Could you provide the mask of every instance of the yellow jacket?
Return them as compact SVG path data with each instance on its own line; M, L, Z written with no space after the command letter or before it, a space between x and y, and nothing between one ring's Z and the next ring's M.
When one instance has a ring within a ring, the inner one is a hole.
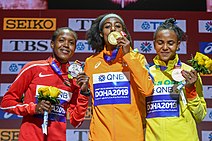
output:
M112 63L106 63L103 57L104 50L98 54L90 57L85 61L85 72L90 78L89 82L90 84L92 95L92 111L93 113L90 125L90 129L89 140L92 141L144 141L143 124L142 119L145 115L145 108L144 97L152 94L153 86L152 80L149 79L149 75L147 70L145 66L146 61L144 56L140 54L133 51L123 56L121 48L119 51L115 59ZM112 80L112 76L115 76L114 80L109 82L110 88L105 82L107 78ZM118 75L121 79L127 77L123 83L124 85L119 84ZM121 94L123 99L119 99ZM129 101L121 101L126 99ZM95 83L97 82L101 85ZM128 90L124 88L129 88Z
M146 118L146 136L145 134L146 141L197 141L199 140L196 126L196 122L199 122L203 120L203 119L206 115L206 103L203 96L203 92L201 79L199 75L198 74L198 79L195 85L196 87L197 97L192 100L188 100L186 97L185 92L185 88L183 88L184 95L187 102L187 104L182 103L182 99L180 95L179 104L179 117L164 117ZM159 60L157 55L153 60L155 65L151 67L150 68L150 73L153 75L155 88L158 87L166 87L166 85L174 87L175 86L177 82L173 81L171 74L174 67L174 66L178 61L179 59L177 54L175 58L175 59L168 62L168 69L164 72L160 70L159 66L164 66L165 63ZM189 71L193 68L183 63L182 64L181 68L185 70ZM155 94L154 92L153 97Z

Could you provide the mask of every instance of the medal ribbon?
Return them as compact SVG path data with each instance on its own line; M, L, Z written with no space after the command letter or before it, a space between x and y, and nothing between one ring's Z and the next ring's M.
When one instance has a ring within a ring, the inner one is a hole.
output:
M55 72L59 75L62 76L62 73L56 64L57 63L53 60L51 64L50 65Z
M60 69L57 65L55 61L53 60L50 64L51 68L61 77L62 77L63 81L64 79L64 84L67 86L71 86L71 85L70 81L64 78L63 79L62 73ZM70 80L69 76L68 77ZM68 75L69 75L69 74L68 73Z
M113 50L111 56L106 54L104 54L104 59L106 62L110 62L114 60L116 57L119 50L119 48L117 48Z
M164 71L169 67L165 66L156 65L156 67L159 67L161 71ZM180 58L177 63L177 64L174 65L174 68L179 67L183 66L182 65L181 60L180 62Z

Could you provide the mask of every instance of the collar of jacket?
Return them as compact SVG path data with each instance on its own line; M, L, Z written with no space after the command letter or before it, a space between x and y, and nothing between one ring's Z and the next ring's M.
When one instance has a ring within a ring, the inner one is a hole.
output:
M158 54L153 60L153 61L157 69L160 69L160 66L165 67L166 67L168 68L164 71L169 71L173 69L177 63L179 59L178 54L177 55L176 53L175 58L174 60L169 60L167 66L166 63L164 61L160 60Z
M50 65L51 64L53 60L55 62L58 67L58 69L59 67L62 72L63 73L67 73L68 71L68 67L70 66L69 62L65 63L61 63L57 60L51 56L47 59L47 61Z
M120 57L121 59L123 55L122 51L122 47L120 47L116 56L115 59L109 62L110 63L116 62L120 60ZM101 53L102 58L104 58L104 54L111 56L112 55L112 51L110 51L106 50L106 46L104 46L104 48L102 52Z

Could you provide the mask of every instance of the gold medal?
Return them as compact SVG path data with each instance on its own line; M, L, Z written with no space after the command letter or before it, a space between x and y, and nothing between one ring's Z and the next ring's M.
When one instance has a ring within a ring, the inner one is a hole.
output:
M111 32L108 36L108 42L112 45L117 45L118 44L117 41L118 38L122 37L122 36L120 32L114 31L115 32Z
M173 70L172 73L172 77L175 81L179 82L184 80L186 78L183 77L181 73L182 69L178 68L177 68Z

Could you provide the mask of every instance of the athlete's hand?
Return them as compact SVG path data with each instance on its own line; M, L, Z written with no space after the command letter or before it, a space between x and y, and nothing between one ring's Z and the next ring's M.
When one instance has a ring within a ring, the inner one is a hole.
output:
M182 70L182 72L181 72L183 77L186 79L186 85L184 86L189 87L193 87L195 83L197 80L197 72L194 70L188 71Z
M130 41L124 36L120 37L117 39L117 41L118 45L116 45L122 47L122 50L124 55L130 52Z
M76 78L77 79L77 83L81 88L82 91L87 92L88 91L89 77L83 72L82 72L78 74Z
M52 109L51 104L49 101L41 100L36 106L35 112L37 113L35 114L43 114L45 110L46 111L49 113L50 113Z

